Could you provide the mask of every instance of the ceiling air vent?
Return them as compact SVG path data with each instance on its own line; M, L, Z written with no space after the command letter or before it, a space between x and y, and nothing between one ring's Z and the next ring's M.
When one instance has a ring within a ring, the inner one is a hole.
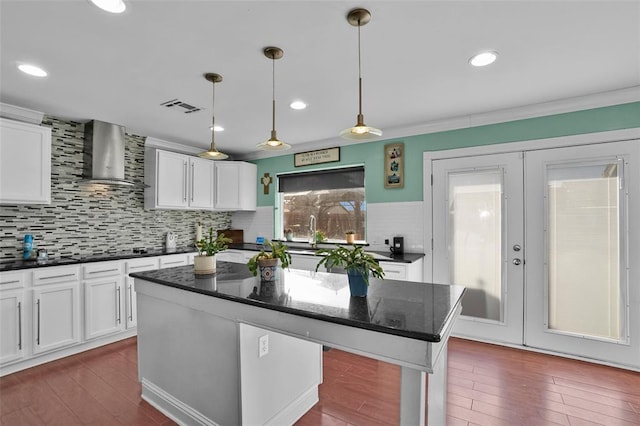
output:
M202 108L191 105L182 101L178 99L174 99L161 103L160 105L165 107L175 109L182 112L186 114L197 112L203 109ZM181 107L184 110L180 110Z

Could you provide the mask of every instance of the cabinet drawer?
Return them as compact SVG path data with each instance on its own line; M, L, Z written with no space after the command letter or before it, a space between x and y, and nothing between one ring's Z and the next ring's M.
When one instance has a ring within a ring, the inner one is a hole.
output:
M407 278L407 265L399 263L387 262L378 262L383 269L385 273L385 279L404 280Z
M34 271L33 276L33 283L35 286L40 285L45 285L55 283L79 281L80 275L79 267L62 267L46 268Z
M0 285L2 290L5 290L24 287L26 282L25 275L24 271L20 271L16 272L4 272L0 273Z
M150 257L146 258L131 260L126 260L125 271L127 275L134 272L140 272L152 270L159 269L159 262L157 257Z
M159 263L161 268L166 268L179 266L183 266L188 264L188 258L187 254L175 254L177 255L162 256Z
M114 276L122 275L122 270L121 265L119 261L115 261L111 262L104 262L90 263L83 266L83 279L90 279L103 277Z

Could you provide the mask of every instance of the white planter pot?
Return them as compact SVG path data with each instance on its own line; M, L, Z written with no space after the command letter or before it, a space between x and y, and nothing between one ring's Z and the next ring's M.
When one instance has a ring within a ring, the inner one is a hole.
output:
M216 255L207 256L198 255L194 257L194 273L197 275L202 275L211 274L215 273L216 269Z

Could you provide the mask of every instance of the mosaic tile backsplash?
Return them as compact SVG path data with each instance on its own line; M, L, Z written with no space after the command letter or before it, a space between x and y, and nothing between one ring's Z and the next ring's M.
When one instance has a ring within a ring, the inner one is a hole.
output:
M144 210L144 137L127 134L125 153L125 179L137 184L133 187L99 185L82 182L84 124L45 116L42 125L52 128L51 205L34 205L0 206L0 261L22 259L22 243L25 234L34 234L34 248L46 248L50 257L77 256L127 252L136 248L163 249L165 243L166 233L171 230L176 234L178 247L185 247L193 244L196 230L196 223L200 222L204 228L227 229L231 224L231 213L225 212L155 210Z

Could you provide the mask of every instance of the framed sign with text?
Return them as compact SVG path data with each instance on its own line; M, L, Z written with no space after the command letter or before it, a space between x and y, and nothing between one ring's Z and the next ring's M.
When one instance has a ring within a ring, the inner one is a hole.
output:
M340 161L340 147L335 147L331 148L317 150L298 153L294 154L294 166L297 167L309 165L325 163L336 162Z

